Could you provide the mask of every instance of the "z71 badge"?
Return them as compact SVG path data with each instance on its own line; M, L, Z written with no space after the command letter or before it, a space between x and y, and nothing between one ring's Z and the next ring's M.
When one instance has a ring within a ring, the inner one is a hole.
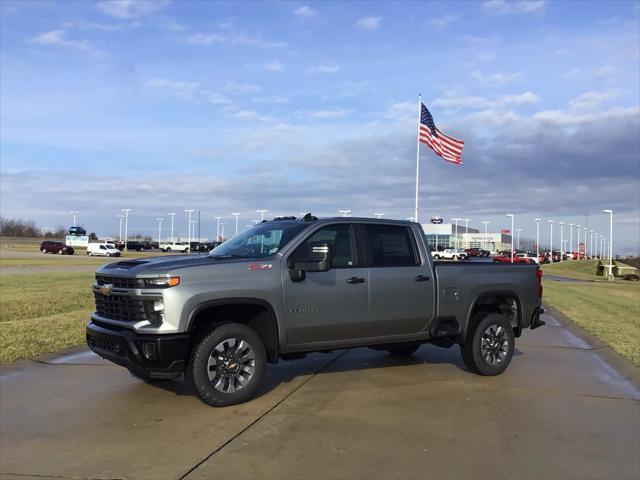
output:
M258 264L254 263L249 265L248 269L251 271L270 270L272 269L272 264Z

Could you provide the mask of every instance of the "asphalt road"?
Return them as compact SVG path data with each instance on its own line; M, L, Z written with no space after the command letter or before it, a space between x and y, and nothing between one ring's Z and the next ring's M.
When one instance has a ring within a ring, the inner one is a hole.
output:
M0 371L0 470L2 478L48 477L99 478L211 478L314 479L417 478L640 479L640 401L638 370L574 327L546 315L547 326L523 334L509 370L499 377L485 378L468 373L461 362L458 348L446 349L424 345L412 358L400 359L365 348L311 355L301 361L283 362L269 368L266 384L259 398L242 405L220 409L209 408L196 399L182 379L152 386L138 381L122 368L106 363L85 349L36 361L21 362Z

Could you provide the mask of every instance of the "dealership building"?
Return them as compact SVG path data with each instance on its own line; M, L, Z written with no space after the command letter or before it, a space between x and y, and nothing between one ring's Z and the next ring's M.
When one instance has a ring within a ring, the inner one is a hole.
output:
M446 223L438 224L427 223L422 225L425 235L426 242L431 249L456 248L480 248L494 252L504 250L510 250L512 240L511 235L502 233L482 233L477 229L469 227L467 230L464 225L458 224L457 229L455 224Z

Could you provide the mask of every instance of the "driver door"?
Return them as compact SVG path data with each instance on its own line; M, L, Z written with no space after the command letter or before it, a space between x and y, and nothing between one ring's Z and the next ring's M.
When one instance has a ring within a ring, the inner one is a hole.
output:
M285 261L304 261L310 242L327 242L331 245L332 259L330 270L323 272L306 272L303 281L292 281L287 271L283 271L284 303L289 347L311 346L318 344L363 337L369 317L368 296L368 269L360 266L362 257L357 250L353 224L340 223L322 227L309 235L290 255Z

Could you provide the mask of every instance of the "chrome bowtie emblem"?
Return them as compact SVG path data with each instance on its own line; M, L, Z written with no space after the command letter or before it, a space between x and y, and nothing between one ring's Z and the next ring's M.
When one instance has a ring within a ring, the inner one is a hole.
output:
M100 293L106 296L108 296L112 293L113 285L111 284L107 284L100 286L100 290L99 288Z

